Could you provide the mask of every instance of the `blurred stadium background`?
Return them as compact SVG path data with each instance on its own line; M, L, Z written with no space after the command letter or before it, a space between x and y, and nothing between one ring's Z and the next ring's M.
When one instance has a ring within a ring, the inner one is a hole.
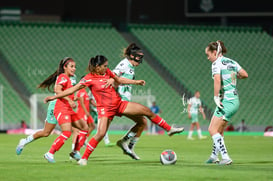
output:
M122 49L132 42L136 42L145 52L145 62L136 69L136 79L145 79L148 84L144 87L134 87L134 96L153 96L163 112L161 116L172 124L189 126L190 122L185 111L187 105L182 101L192 97L195 90L199 90L207 117L210 118L215 106L213 99L213 82L211 76L211 64L205 56L204 50L209 42L219 40L224 42L228 50L227 56L239 62L249 73L249 80L238 80L238 87L241 103L241 107L232 120L233 125L237 125L244 119L250 131L262 131L268 126L273 126L273 101L272 81L273 73L273 39L273 2L265 0L251 2L244 0L191 0L147 1L143 0L89 1L80 0L76 2L60 0L35 1L31 0L0 1L0 129L3 130L20 127L20 121L25 120L33 129L34 125L31 115L30 99L32 95L48 93L35 88L38 84L57 69L58 63L63 57L72 57L77 63L77 71L78 80L85 72L89 58L98 54L104 54L109 60L110 68L114 68L121 59ZM116 117L111 129L127 129L133 122ZM42 128L47 106L38 101L38 128ZM201 126L205 128L210 124L200 117ZM150 104L148 102L141 100L143 104Z

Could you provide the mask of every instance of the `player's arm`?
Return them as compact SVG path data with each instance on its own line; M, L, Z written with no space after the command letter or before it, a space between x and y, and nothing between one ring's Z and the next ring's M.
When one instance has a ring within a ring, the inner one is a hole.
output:
M76 108L76 105L74 101L72 100L67 96L66 96L62 98L66 100L67 100L69 104L72 108ZM54 89L55 93L58 94L64 91L62 91L63 86L59 84L60 85L56 85Z
M70 95L79 90L86 87L87 86L80 84L82 83L80 83L76 84L76 85L65 90L60 92L58 91L56 92L55 90L56 94L57 95L51 96L49 96L44 99L44 103L48 103L46 102L51 101L55 99L62 98L66 96Z
M78 101L79 99L80 104L84 111L87 117L91 116L89 112L87 110L84 103L84 97L78 97Z
M204 120L206 119L206 114L205 116L204 110L202 106L200 106L199 109L202 115Z
M241 69L240 70L237 74L237 78L239 79L243 79L248 78L248 74L243 68Z
M220 100L219 94L221 87L221 79L220 74L214 74L214 100L216 104L219 108L223 108L222 104Z
M145 81L143 80L133 80L122 77L114 76L116 77L113 77L115 81L119 84L130 84L141 85L145 85Z

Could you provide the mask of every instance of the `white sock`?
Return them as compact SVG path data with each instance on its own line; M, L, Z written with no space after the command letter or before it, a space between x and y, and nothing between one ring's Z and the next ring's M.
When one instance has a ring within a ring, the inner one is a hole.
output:
M197 131L199 139L200 137L201 139L202 135L201 129L198 129Z
M74 151L75 145L76 144L72 143L72 148L71 146L72 150L73 151Z
M33 135L34 134L30 135L26 138L24 139L26 140L25 145L33 141L34 140Z
M214 159L218 158L219 151L216 147L214 143L213 143L211 156L210 157Z
M212 138L214 142L216 148L220 151L222 158L223 159L230 159L230 158L227 151L224 141L223 137L218 133L214 135L213 134Z
M131 150L135 148L134 147L138 141L139 139L139 137L133 137L130 141L129 145L128 146Z
M108 133L107 131L104 137L104 142L105 144L109 144L110 142L108 134Z
M188 136L188 138L191 138L193 133L192 129L191 131L190 129Z
M156 134L156 125L154 124L152 124L151 130L152 128L151 132L152 134Z
M130 140L135 137L136 133L131 131L127 133L127 134L121 139L126 142L126 141Z

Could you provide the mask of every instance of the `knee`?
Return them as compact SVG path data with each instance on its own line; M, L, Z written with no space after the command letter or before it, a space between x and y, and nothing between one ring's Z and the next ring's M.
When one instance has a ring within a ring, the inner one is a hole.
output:
M98 141L102 140L106 134L106 132L100 131L98 130L96 134L95 139Z
M209 127L208 130L211 136L212 136L218 132L212 127Z

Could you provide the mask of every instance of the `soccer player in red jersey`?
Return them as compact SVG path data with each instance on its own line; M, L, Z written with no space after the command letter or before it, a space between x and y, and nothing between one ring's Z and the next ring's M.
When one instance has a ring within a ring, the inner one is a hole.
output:
M58 122L61 128L62 132L60 136L56 138L50 149L44 156L47 161L51 163L55 163L54 156L55 152L59 150L63 145L66 140L71 136L72 125L81 130L80 134L78 136L78 142L76 143L74 151L70 153L70 156L79 161L79 154L77 153L85 142L88 131L88 126L83 120L79 119L77 115L73 110L76 106L75 102L73 101L74 97L74 94L71 95L67 96L69 98L61 98L57 100L55 106L54 111L54 115ZM72 58L68 57L60 61L59 65L57 70L39 85L40 88L49 88L54 85L54 91L57 95L69 88L73 87L71 83L70 77L74 75L76 68L76 63Z
M88 68L90 72L76 85L54 96L49 96L44 99L44 102L46 102L72 94L77 91L83 88L89 87L97 102L98 116L100 120L98 125L97 132L90 140L82 157L78 162L79 165L87 165L87 161L90 155L94 150L98 144L103 138L111 122L115 116L120 116L124 115L130 118L135 121L137 117L141 116L145 116L168 132L168 135L171 136L174 134L182 132L184 129L183 127L179 128L175 128L170 126L166 121L154 113L147 107L138 103L125 101L122 101L120 96L112 86L112 82L108 79L113 78L117 83L122 84L128 84L145 85L145 80L133 80L121 77L116 76L108 67L108 62L107 58L101 55L97 55L97 56L90 59Z
M86 90L87 89L79 89L81 90L77 91L75 98L75 100L77 100L78 107L77 109L77 113L78 117L85 121L89 127L88 132L86 137L88 138L88 137L95 128L95 124L93 119L89 112L90 108L90 101L89 96ZM72 128L73 132L73 137L72 150L76 149L75 148L75 145L77 141L81 141L79 140L77 140L77 134L81 133L79 132L81 131L76 128Z

